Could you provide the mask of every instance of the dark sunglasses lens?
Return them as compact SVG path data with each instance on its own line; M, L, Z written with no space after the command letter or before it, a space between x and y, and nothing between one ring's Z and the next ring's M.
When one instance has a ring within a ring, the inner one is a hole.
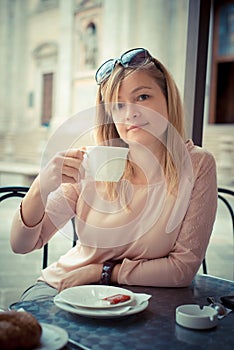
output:
M98 69L98 71L96 73L96 79L97 83L100 83L106 79L111 73L114 67L115 61L116 60L110 60L106 62Z
M126 67L136 67L141 65L144 64L147 58L147 51L143 49L136 49L138 50L133 50L126 53L122 55L121 59L121 63Z

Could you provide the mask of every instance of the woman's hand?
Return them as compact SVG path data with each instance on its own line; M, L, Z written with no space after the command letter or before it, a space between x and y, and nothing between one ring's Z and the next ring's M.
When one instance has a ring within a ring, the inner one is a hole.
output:
M103 264L92 264L85 266L72 271L66 274L66 276L62 279L61 280L58 290L60 292L65 289L68 288L75 286L90 284L94 283L98 283L101 277L102 269Z
M63 183L75 183L79 180L82 175L82 169L81 164L83 160L84 155L84 151L80 149L71 149L67 151L60 152L54 156L52 160L47 164L45 168L41 170L39 178L40 180L40 185L43 196L47 197L49 193L55 190Z
M45 208L47 201L48 195L64 183L75 183L83 176L84 170L81 164L84 157L85 149L70 149L70 150L58 153L53 158L41 171L30 187L28 192L22 201L21 212L22 219L25 225L29 227L33 227L43 220L45 213ZM51 222L49 227L52 231L56 228L51 229Z

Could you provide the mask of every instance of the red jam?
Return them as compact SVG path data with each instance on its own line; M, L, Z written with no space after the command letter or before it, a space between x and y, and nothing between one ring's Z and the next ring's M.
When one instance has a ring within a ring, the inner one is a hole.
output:
M110 296L103 299L104 300L109 301L111 305L112 304L116 304L128 301L131 297L129 295L119 294L115 294L117 295Z

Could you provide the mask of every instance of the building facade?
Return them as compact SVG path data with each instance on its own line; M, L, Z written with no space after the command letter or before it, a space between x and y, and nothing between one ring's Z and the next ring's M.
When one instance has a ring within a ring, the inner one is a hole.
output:
M69 118L83 111L94 107L97 88L94 79L96 69L102 62L111 57L117 57L122 53L132 47L145 47L168 67L175 79L182 95L184 87L188 12L189 0L30 0L0 0L0 48L2 53L0 57L0 132L1 158L14 161L29 162L38 162L44 145L52 133ZM217 90L217 80L222 86L223 68L217 73L217 66L217 56L214 50L213 42L224 39L216 34L219 28L217 21L220 15L220 2L215 0L211 36L211 47L210 51L206 111L206 123L205 132L209 136L203 140L218 159L222 151L226 162L233 161L233 153L229 152L233 139L233 101L229 110L222 108L222 95ZM226 99L231 101L233 85L232 65L226 76L232 78L229 82L230 87L226 87ZM212 138L213 129L219 136L223 146L218 149ZM232 34L234 19L230 17L225 23L229 23L230 41L227 45L231 45L233 38ZM223 110L218 117L213 117L216 105ZM234 169L225 169L228 178L234 176ZM224 18L231 12L226 10L220 17ZM227 1L228 7L234 2Z

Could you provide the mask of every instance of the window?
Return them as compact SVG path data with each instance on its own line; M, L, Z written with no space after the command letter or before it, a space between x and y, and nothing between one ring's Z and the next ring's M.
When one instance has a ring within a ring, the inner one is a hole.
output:
M210 123L225 124L229 124L234 123L234 102L233 98L234 94L234 83L233 85L234 77L234 1L226 0L218 0L214 2L214 18L213 49L212 66L211 89L210 108L209 119Z

